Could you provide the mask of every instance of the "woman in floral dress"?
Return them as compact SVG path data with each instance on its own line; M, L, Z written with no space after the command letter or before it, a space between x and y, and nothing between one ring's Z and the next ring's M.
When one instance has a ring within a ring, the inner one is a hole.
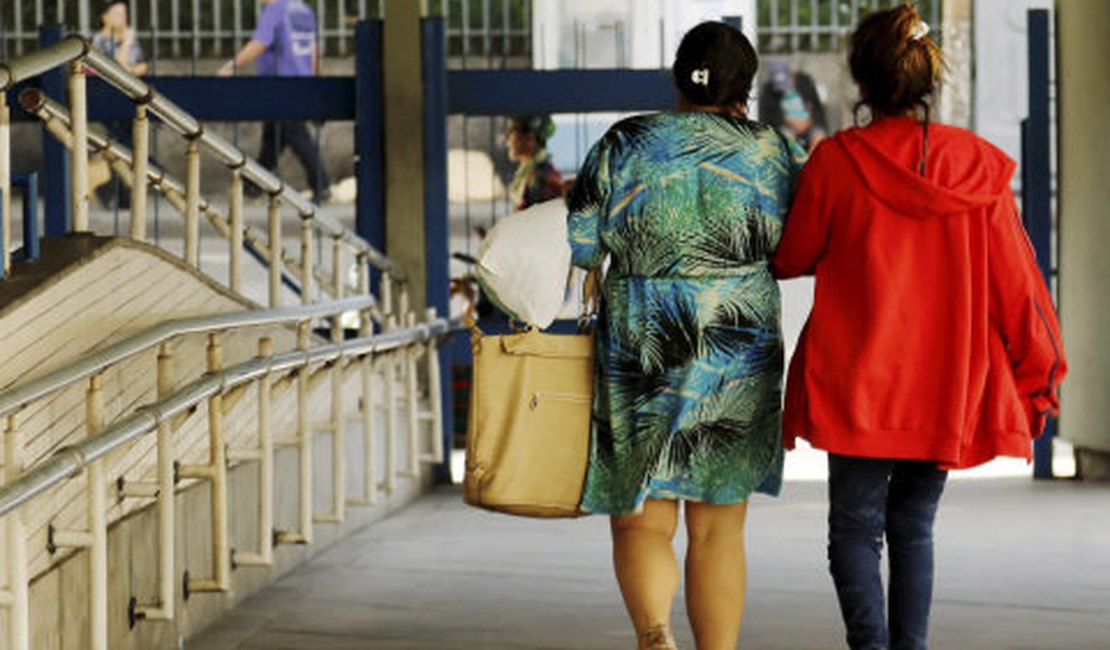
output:
M568 199L570 239L576 266L597 270L608 260L598 332L599 381L595 405L592 452L582 505L587 511L612 515L615 571L642 648L674 648L668 620L680 577L671 541L677 526L679 501L684 503L689 545L686 560L687 609L699 650L733 649L739 636L745 584L744 529L747 499L754 490L777 495L781 479L782 453L780 425L783 352L778 287L768 268L782 230L794 180L804 153L770 127L746 119L746 104L758 62L752 46L740 32L722 23L703 23L684 36L672 72L681 95L679 111L628 118L614 126L590 151Z

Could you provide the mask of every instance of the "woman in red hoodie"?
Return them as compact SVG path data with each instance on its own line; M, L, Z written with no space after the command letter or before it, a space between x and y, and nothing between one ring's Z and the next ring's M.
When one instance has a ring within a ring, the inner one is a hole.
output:
M850 68L871 119L820 144L805 167L774 263L778 277L816 275L815 303L789 370L783 432L788 449L799 436L829 452L829 560L851 649L925 649L933 579L933 522L948 470L973 466L1002 455L1030 458L1031 442L1057 407L1056 387L1067 369L1052 301L1038 270L1009 185L1016 165L1005 154L970 132L929 122L930 105L945 63L914 8L905 6L867 16L851 37ZM889 609L885 608L880 562L884 534L889 548Z

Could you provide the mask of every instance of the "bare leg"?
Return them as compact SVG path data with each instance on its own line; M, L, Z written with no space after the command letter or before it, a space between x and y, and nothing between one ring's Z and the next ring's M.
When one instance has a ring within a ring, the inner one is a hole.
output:
M678 589L680 577L672 542L677 525L678 503L674 501L648 499L644 505L643 512L637 515L611 517L614 567L623 598L638 637L642 638L645 632L663 626L669 629L672 604Z
M745 539L744 535L747 507L747 502L731 505L717 505L687 502L685 506L689 542L686 560L686 600L688 615L694 634L698 650L735 650L740 635L745 599L746 573Z

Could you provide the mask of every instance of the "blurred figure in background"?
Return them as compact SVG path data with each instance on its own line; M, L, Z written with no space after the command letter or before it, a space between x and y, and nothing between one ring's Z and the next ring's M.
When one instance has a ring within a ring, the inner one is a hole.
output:
M319 64L315 13L301 0L261 0L263 7L256 27L249 42L217 71L218 76L232 76L236 70L255 62L257 76L316 76ZM276 169L280 154L288 145L303 166L315 202L324 203L330 198L329 181L317 144L312 137L305 122L294 120L264 122L259 162L269 170ZM261 192L256 186L248 185L247 195L258 196Z
M759 115L761 120L781 130L784 134L793 137L809 152L829 133L825 109L813 78L804 72L792 72L788 62L780 60L771 62L768 66L768 78L762 87L759 99Z
M134 30L129 24L127 3L122 0L110 0L102 3L101 28L92 38L92 47L109 55L129 73L138 76L147 74L149 67Z
M546 143L555 131L555 124L548 115L518 116L510 118L506 138L509 158L518 165L509 189L510 200L516 210L522 210L535 204L561 196L563 192L562 178L546 149Z
M100 15L101 29L92 36L92 47L110 56L130 74L138 76L145 75L150 69L136 35L135 30L130 26L127 3L122 0L109 0L99 4L102 10ZM93 182L98 199L106 207L116 206L122 209L129 208L130 194L122 187L118 178L108 172L100 177L99 184ZM131 121L112 121L104 124L113 139L128 147L132 146ZM107 169L107 164L100 164L101 169Z

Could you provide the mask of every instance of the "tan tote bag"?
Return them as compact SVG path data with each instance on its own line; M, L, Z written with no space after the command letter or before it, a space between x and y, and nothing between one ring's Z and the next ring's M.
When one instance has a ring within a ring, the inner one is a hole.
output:
M487 337L475 332L473 376L467 444L464 496L468 504L495 511L531 517L571 517L578 516L589 452L594 369L593 335L556 335L530 330L517 334Z
M580 506L590 450L590 434L595 372L594 334L561 335L543 333L533 329L510 335L488 336L473 328L473 376L468 428L464 498L469 505L515 515L543 518L575 517L583 514Z

